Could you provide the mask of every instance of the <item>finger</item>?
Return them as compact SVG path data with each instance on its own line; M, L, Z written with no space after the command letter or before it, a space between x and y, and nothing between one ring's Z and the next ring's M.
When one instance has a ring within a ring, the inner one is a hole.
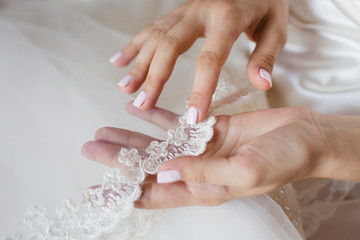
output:
M142 187L143 192L139 200L135 201L135 208L154 209L159 209L174 208L178 207L199 205L204 206L213 206L218 205L235 198L244 197L249 197L269 192L270 190L275 188L262 187L254 189L249 189L233 188L229 191L230 187L225 186L206 184L190 184L183 182L178 182L174 183L168 184L146 183Z
M135 61L133 66L129 72L129 74L124 77L118 84L119 89L123 92L129 94L137 91L145 79L146 75L147 75L150 64L153 57L159 40L168 30L164 27L159 27L154 29L153 29L139 53Z
M96 135L95 137L96 141L90 141L86 143L82 146L81 152L82 156L88 159L107 165L111 167L119 167L118 156L121 148L136 148L141 150L149 146L150 143L155 140L159 141L158 139L152 138L143 134L138 133L120 129L106 127L97 131Z
M200 27L196 19L189 18L176 25L163 36L160 40L150 66L147 76L143 85L142 90L147 94L144 103L140 107L142 110L150 108L154 106L166 82L169 78L175 65L178 56L190 48L198 37L200 32Z
M126 111L130 114L140 118L161 128L165 130L173 129L179 125L179 115L164 109L163 108L155 107L151 109L147 110L140 110L136 107L133 104L133 102L129 102L126 106Z
M137 56L141 49L144 45L151 32L156 28L162 26L164 27L167 26L170 28L177 23L181 19L183 15L179 12L175 14L169 14L159 19L153 23L144 28L141 32L134 37L133 40L122 49L121 52L116 53L113 57L111 57L109 61L114 65L118 67L122 67L126 66Z
M205 117L209 108L212 96L216 88L221 69L227 58L234 42L237 39L238 35L232 28L225 28L221 25L214 27L211 31L197 60L196 67L195 79L189 103L189 108L187 116L187 121L189 124L193 124L197 122L202 121Z
M134 37L132 41L125 46L121 51L114 54L109 60L110 63L117 67L124 67L128 65L138 54L140 50L143 46L145 42L151 31L155 28L155 24L151 24L148 26L142 31Z
M121 166L118 160L118 155L122 147L108 143L92 141L89 141L82 146L81 153L84 158L106 165L110 167L119 167Z
M91 160L108 166L114 168L121 168L122 164L120 163L118 159L119 153L122 148L122 147L115 145L107 143L101 142L91 141L84 144L81 151L82 152L82 156L89 160ZM157 182L156 181L156 175L147 175L144 180L143 182L144 184ZM96 187L98 186L93 186Z
M167 183L181 180L183 181L206 184L222 185L245 188L251 188L257 186L260 176L263 172L261 166L257 166L259 162L245 154L240 156L226 157L207 157L203 156L191 157L181 157L169 161L162 166L158 175L158 183Z
M194 183L190 184L183 182L175 182L177 183L165 184L160 184L156 183L146 184L143 185L143 193L140 199L135 202L135 207L140 208L152 209L165 208L171 208L184 206L199 205L209 206L218 205L222 203L235 197L231 192L229 192L227 187L216 185L202 184L198 184Z
M144 180L142 184L150 184L156 182L156 175L147 175ZM101 187L101 185L92 185L94 186L90 186L89 188L94 189Z
M156 183L157 175L148 174L145 179L144 178L143 184L147 184Z
M119 151L120 152L122 148L132 148L128 146L121 146L112 144L98 141L89 141L82 146L81 151L81 155L85 158L108 166L114 168L120 168L121 164L118 159L119 155ZM142 149L137 148L140 152L140 154L142 154L146 155L147 153Z
M135 202L135 207L139 208L152 209L156 209L177 207L191 205L191 192L186 188L186 184L183 182L179 182L171 184L159 184L155 183L145 184L142 187L143 193L139 200Z
M110 127L103 127L96 131L95 136L95 141L109 143L120 146L127 147L145 148L149 146L149 144L153 141L159 141L159 139L156 139L146 135L140 133L122 129Z
M129 72L129 74L122 79L118 84L120 90L126 93L132 93L136 91L141 85L144 81L147 75L150 65L155 53L158 44L160 40L176 23L175 19L170 19L152 29L144 44L139 52L137 59L135 61L133 66Z
M257 33L255 41L256 41L256 46L249 59L247 67L247 72L250 82L257 88L263 90L267 90L272 87L272 80L271 75L272 71L276 58L284 46L286 42L286 22L283 24L272 21L268 21L262 29L262 30Z

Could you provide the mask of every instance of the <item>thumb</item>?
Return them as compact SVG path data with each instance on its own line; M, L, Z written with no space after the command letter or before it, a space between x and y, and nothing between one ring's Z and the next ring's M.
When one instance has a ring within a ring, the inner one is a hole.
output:
M271 75L272 71L276 58L282 49L286 42L286 24L283 28L279 28L278 24L271 22L267 22L263 29L258 33L256 37L256 46L249 59L247 67L247 72L250 82L257 88L263 90L269 90L272 86L272 80Z
M173 159L164 164L157 175L157 183L170 183L180 181L218 185L237 186L242 186L241 182L245 179L249 178L250 173L248 167L244 167L247 163L235 157L217 157L195 156L186 156Z

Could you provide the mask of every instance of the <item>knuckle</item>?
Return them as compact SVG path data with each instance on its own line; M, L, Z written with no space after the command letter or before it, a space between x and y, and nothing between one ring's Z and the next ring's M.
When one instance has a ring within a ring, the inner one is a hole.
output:
M162 37L166 32L164 29L160 28L156 27L158 28L155 28L151 31L150 36L151 37L155 39L158 39Z
M162 78L154 77L154 76L150 74L146 77L143 88L148 91L155 92L159 90L164 85L166 81Z
M159 83L158 79L154 78L150 73L149 76L148 74L145 80L145 85L148 86L154 86L158 85L158 81Z
M219 21L224 25L224 28L238 29L239 25L239 12L241 12L238 6L238 5L228 1L224 1L220 3L219 2L219 7L217 9L217 14L216 16Z
M200 102L198 101L204 102L208 97L206 93L198 91L193 91L191 94L191 100L193 100L195 102Z
M194 11L198 11L202 8L206 7L206 5L210 2L206 0L198 0L196 1L189 1L187 2L192 2L192 8Z
M273 54L271 53L266 53L264 54L263 54L259 56L258 55L257 61L262 64L261 65L267 69L272 70L274 62L275 62L275 58Z
M209 181L209 179L206 173L207 172L203 170L202 165L203 163L204 165L204 158L199 158L197 163L191 160L187 160L185 164L186 168L184 172L181 174L184 174L185 179L189 179L191 182L198 183L208 183Z
M156 22L155 22L153 23L152 23L145 27L143 31L141 32L147 34L151 32L154 28L156 24Z
M221 64L220 63L219 56L218 58L217 54L211 51L206 51L202 53L201 53L198 59L198 67L207 69L209 68L220 67Z
M193 178L194 182L199 183L205 184L209 182L207 177L204 171L198 171Z
M197 171L193 171L195 182L203 184L207 184L210 183L211 177L207 171L203 169L204 164L206 164L206 158L202 157L198 160L200 161L199 163L201 164L194 164L192 167L192 169L194 169Z
M133 66L130 72L132 76L137 75L142 75L143 73L146 69L146 65L144 63L137 61L136 61Z
M232 18L232 17L237 15L238 13L238 11L233 3L229 2L222 2L220 7L219 8L220 13L226 18Z
M165 37L164 35L160 42L160 45L166 48L178 48L178 41L176 37L170 34L166 34Z

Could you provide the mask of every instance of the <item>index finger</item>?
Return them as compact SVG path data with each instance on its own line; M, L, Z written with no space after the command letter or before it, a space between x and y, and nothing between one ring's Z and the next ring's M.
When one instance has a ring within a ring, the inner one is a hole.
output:
M126 111L130 114L140 118L165 130L170 130L168 129L176 128L179 124L179 120L178 122L179 115L170 111L158 107L154 107L148 110L139 110L137 107L133 106L133 101L130 102L126 104Z
M189 103L189 107L187 121L190 124L194 124L201 121L205 118L211 102L212 96L216 88L221 69L226 60L235 41L239 35L232 27L226 28L221 24L217 24L211 31L198 58L196 65L196 70L194 84Z

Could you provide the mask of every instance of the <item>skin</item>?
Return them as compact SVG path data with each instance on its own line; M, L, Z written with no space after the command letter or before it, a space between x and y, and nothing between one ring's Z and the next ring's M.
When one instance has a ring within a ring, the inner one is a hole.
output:
M162 184L156 183L156 176L148 176L143 185L143 194L135 206L142 208L166 208L193 205L216 205L235 198L252 196L269 192L289 182L316 177L350 180L360 180L360 116L335 116L319 114L307 108L268 109L228 116L219 116L214 129L214 137L208 144L205 153L196 157L182 157L167 161L159 171L178 170L182 178L175 183ZM136 36L122 51L122 56L112 63L118 67L124 67L137 57L129 74L132 78L126 87L119 86L121 91L131 94L141 88L146 94L145 102L137 109L129 103L127 107L128 112L167 130L176 127L178 115L154 106L165 84L172 72L177 58L191 47L197 38L203 37L207 38L197 60L194 84L189 104L200 112L197 121L203 120L209 107L212 95L216 87L221 68L225 62L236 39L243 33L251 40L256 42L256 47L249 59L247 70L249 79L255 87L264 90L271 88L271 83L260 75L261 68L271 74L274 61L286 42L287 0L193 0L185 3L166 16L153 23ZM119 167L118 154L121 149L131 147L142 148L147 147L154 138L128 130L106 127L98 130L93 141L87 142L82 149L82 156L112 167Z
M181 173L181 179L175 183L157 184L155 175L149 176L143 184L143 194L135 206L141 208L167 208L194 205L217 205L234 198L245 197L267 193L287 183L303 179L318 177L360 181L360 116L340 116L319 114L307 108L290 107L286 108L261 110L228 116L219 116L214 127L214 135L203 154L195 157L181 157L170 160L161 167L160 171L177 170ZM82 155L88 159L113 167L120 167L117 159L118 153L122 147L147 147L151 141L158 140L142 134L122 129L106 127L98 130L95 135L95 140L85 143L82 149ZM127 112L166 129L176 127L178 115L156 107L150 110L141 111L128 103Z
M267 91L271 86L271 82L260 76L259 69L264 69L270 76L276 58L286 42L286 29L288 9L287 0L191 0L181 5L171 13L149 25L121 50L121 57L113 62L116 67L125 67L136 58L129 74L132 78L131 82L125 87L119 86L121 91L128 94L133 93L141 87L146 94L145 102L138 109L145 110L154 107L165 84L168 80L173 70L177 58L191 47L197 38L205 37L206 41L199 55L196 65L196 70L193 88L189 102L189 107L193 107L198 110L198 122L203 120L207 112L216 87L221 69L227 58L235 41L243 32L252 41L256 42L256 47L248 60L247 72L249 79L256 88Z

